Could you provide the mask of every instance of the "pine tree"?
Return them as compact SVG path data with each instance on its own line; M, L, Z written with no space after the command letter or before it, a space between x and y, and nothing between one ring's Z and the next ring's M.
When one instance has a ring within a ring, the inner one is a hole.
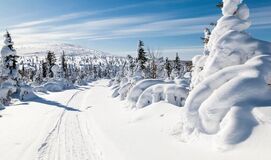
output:
M172 77L175 78L181 78L183 75L184 69L181 63L181 61L177 52L176 55L174 62L173 60L174 67L173 65Z
M159 59L160 57L161 59L160 54L160 53L157 49L156 51L152 50L149 48L148 47L148 52L149 62L148 69L150 73L149 76L150 78L155 79L157 78L158 71Z
M7 30L5 36L4 34L5 39L4 44L6 45L2 48L1 52L2 62L2 76L10 78L14 80L17 80L18 78L18 73L17 60L19 56L16 55L16 51L13 47L14 43L12 40L10 33Z
M0 94L1 92L0 99L0 108L4 105L9 105L11 100L11 96L15 93L19 91L20 87L19 88L20 82L17 60L18 56L16 55L16 51L13 47L14 44L10 34L7 30L4 36L5 37L4 46L2 47L1 54L2 61L1 65L1 69L0 82L1 82L0 89Z
M63 53L61 57L61 65L63 73L64 78L67 78L68 76L67 62L66 59L64 51L63 52Z
M134 58L130 55L127 56L127 57L129 65L128 67L129 71L129 75L132 76L134 75L134 70L135 66L136 66L134 62Z
M42 78L46 78L48 74L48 66L47 62L42 61L41 63L42 65L42 69L41 67L42 73Z
M166 57L165 68L167 75L167 76L169 79L172 71L172 67L169 60L168 61L168 57L167 59Z
M23 79L27 76L26 73L24 64L22 64L22 68L23 69L19 70L19 72L21 75L21 76Z
M55 64L56 62L56 58L54 52L49 51L47 54L46 60L48 67L47 65L48 69L48 72L47 73L50 78L54 77L53 76L52 68Z
M145 71L143 70L147 67L145 65L148 59L147 58L146 53L144 49L144 45L143 41L139 40L138 49L138 55L137 59L140 71Z
M176 53L176 56L174 62L174 69L176 69L178 71L182 70L181 69L181 63L178 53Z

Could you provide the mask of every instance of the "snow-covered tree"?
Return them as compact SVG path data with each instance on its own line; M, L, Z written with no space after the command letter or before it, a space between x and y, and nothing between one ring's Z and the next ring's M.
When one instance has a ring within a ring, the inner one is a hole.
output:
M10 33L9 34L8 30L4 36L5 38L4 45L1 51L2 65L2 72L1 76L3 77L7 77L12 79L15 80L18 78L18 69L17 62L18 56L16 55L16 51L13 47L14 42L12 40Z
M65 78L69 77L68 76L67 62L66 57L64 51L63 52L61 56L61 66L64 79Z
M49 51L47 54L46 60L48 69L47 68L48 73L47 71L48 77L52 78L53 76L52 68L55 64L56 62L56 58L54 52Z
M159 59L162 57L160 57L161 53L157 50L157 51L152 50L149 48L148 47L148 51L149 63L148 61L149 65L148 63L149 69L148 68L149 73L149 77L153 79L155 79L159 76L157 76L158 72Z
M176 53L176 56L173 62L173 66L172 75L171 77L176 78L180 78L182 77L184 73L183 74L184 70L184 66L182 66L181 61L179 57L178 53Z
M42 78L46 78L49 72L48 67L48 63L45 61L41 61L41 65L43 66L41 66Z
M200 133L214 136L214 142L222 149L227 149L227 147L241 142L245 140L249 137L255 126L262 123L252 111L259 107L269 107L271 104L271 90L269 85L271 81L271 43L255 39L244 31L252 25L249 16L249 10L246 4L241 0L223 0L222 11L222 17L218 20L215 28L211 31L211 35L207 47L210 55L204 55L193 58L193 65L197 68L202 67L201 71L192 75L197 78L192 81L194 89L190 93L185 103L184 110L182 132L184 139L189 138L194 135L198 135Z
M171 78L172 66L168 58L166 57L165 63L165 67L167 78L171 79L169 78Z
M1 78L0 97L0 104L1 106L5 105L9 105L11 98L12 94L14 94L18 89L19 81L20 79L18 71L18 67L17 62L18 56L16 55L16 51L13 47L14 44L11 37L10 32L9 34L8 30L4 36L5 37L4 44L4 45L1 51L1 60L2 58L1 67L1 75L0 80Z
M138 67L137 65L138 68L137 68L139 72L144 72L144 71L146 68L146 63L148 59L147 60L147 56L144 48L144 42L140 40L139 41L138 48L138 52L137 61L138 65L137 63Z
M128 64L128 72L129 76L133 77L132 76L134 75L134 71L136 66L134 58L130 55L127 56Z

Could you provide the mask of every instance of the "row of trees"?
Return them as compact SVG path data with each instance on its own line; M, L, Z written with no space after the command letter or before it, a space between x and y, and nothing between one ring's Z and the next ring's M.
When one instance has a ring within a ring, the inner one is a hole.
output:
M189 71L189 67L185 62L180 60L178 53L176 53L176 56L174 60L169 60L166 56L165 60L158 51L154 51L150 49L145 50L144 47L144 42L140 40L138 44L137 58L134 58L130 55L127 56L128 62L128 71L130 76L140 75L141 76L145 78L150 78L154 79L159 78L166 78L170 79L175 78L181 78L185 73L185 72Z
M48 81L48 79L65 79L73 83L84 80L87 81L91 79L93 80L101 78L112 78L116 76L118 72L125 60L124 58L108 57L96 57L88 56L82 57L70 56L66 56L64 52L58 57L56 56L54 52L49 51L44 59L39 59L39 57L32 58L26 57L21 62L21 68L19 71L21 74L24 81L29 82L35 82L36 84L40 84L44 82Z

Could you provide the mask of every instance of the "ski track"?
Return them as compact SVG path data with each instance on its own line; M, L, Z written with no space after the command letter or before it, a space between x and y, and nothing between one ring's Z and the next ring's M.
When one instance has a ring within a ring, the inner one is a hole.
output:
M38 150L38 160L102 160L102 155L95 143L88 121L84 112L82 111L70 111L64 109L61 113L53 129L49 133L45 140L41 145ZM77 97L82 99L82 94L88 90L82 90L78 91L70 98L66 104L66 106L76 109L81 109L80 103L75 103L79 101L74 101Z

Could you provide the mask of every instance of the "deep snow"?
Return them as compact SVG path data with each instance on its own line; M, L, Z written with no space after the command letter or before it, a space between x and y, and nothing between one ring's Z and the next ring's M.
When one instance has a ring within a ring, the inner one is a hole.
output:
M108 86L109 80L101 80L80 88L68 90L60 92L48 92L48 94L39 94L40 97L31 102L14 102L14 106L7 107L6 110L1 111L0 126L0 160L11 160L54 159L77 160L89 159L94 160L98 159L111 160L152 160L150 159L163 160L168 159L172 160L187 159L192 160L205 159L214 160L221 159L267 160L271 158L270 153L271 140L269 136L271 133L271 107L256 108L251 112L263 123L254 128L253 133L246 141L236 145L234 149L222 152L216 151L212 145L211 138L207 135L197 135L199 136L205 136L198 141L192 141L192 143L186 143L179 140L179 131L180 119L183 109L164 102L159 102L138 110L131 110L125 102L110 97L112 92Z

